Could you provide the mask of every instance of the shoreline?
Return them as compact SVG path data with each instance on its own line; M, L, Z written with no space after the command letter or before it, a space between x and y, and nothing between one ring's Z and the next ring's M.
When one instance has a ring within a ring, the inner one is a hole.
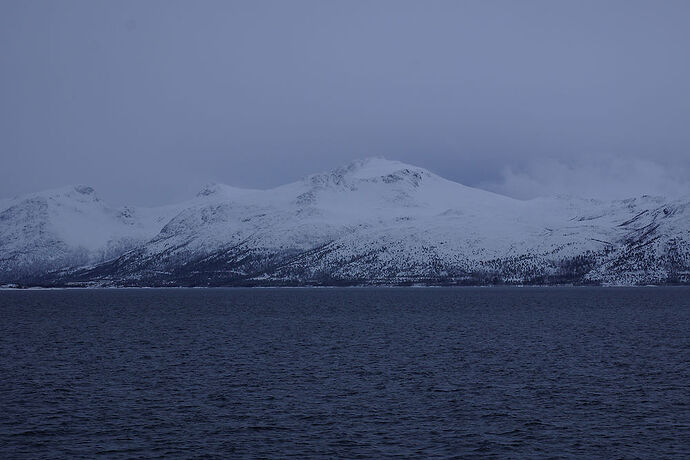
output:
M601 289L616 288L620 289L631 288L690 288L689 284L662 284L660 285L463 285L455 286L433 285L364 285L342 286L224 286L71 286L49 287L36 286L24 287L14 287L0 286L0 291L18 291L83 290L176 290L180 289L199 290L250 290L267 290L274 289L295 290L318 289L359 289L363 290L384 289Z

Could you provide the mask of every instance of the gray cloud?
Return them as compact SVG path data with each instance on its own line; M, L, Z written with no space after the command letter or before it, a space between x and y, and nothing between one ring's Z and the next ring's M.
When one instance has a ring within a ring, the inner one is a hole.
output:
M469 185L483 185L518 196L592 189L589 177L596 176L611 189L608 194L653 192L686 187L690 142L690 3L683 1L429 1L303 1L106 2L60 1L0 3L0 197L72 183L91 183L108 201L153 204L186 199L209 180L254 187L272 186L361 157L379 155L420 165ZM602 152L645 180L610 179L619 170L608 163L580 162L578 158L598 158ZM655 169L671 172L678 186L669 186L664 179L669 173L641 174ZM542 172L545 157L552 173Z
M525 199L543 196L568 195L590 198L609 199L622 199L643 194L665 196L671 198L690 197L690 184L687 180L687 168L672 168L648 159L607 156L596 158L579 158L568 160L549 159L531 160L519 168L505 167L497 180L482 183L482 187L499 193Z

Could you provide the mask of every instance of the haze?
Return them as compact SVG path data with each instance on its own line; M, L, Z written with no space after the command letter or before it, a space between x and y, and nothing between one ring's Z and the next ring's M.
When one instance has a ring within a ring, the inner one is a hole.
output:
M265 189L363 157L382 156L421 166L455 181L521 198L561 193L614 199L641 194L690 195L690 1L578 1L381 1L111 2L89 1L32 2L3 0L0 11L0 198L75 183L92 185L111 203L152 205L188 199L208 181Z

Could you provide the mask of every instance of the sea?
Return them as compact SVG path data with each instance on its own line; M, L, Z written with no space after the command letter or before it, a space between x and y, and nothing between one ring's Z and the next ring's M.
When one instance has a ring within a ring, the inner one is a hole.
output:
M292 288L0 290L0 459L185 458L598 458L690 459L690 287L608 288L602 287L492 288Z

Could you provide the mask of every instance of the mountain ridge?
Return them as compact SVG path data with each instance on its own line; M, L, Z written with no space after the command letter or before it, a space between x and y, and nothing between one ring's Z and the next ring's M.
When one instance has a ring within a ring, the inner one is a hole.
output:
M522 201L449 181L423 168L381 158L369 158L267 190L244 189L212 183L184 203L155 208L113 207L103 202L91 187L73 186L2 201L0 211L0 284L59 286L173 286L426 284L435 285L498 284L686 284L690 273L690 202L645 196L625 200L607 201L560 197Z

